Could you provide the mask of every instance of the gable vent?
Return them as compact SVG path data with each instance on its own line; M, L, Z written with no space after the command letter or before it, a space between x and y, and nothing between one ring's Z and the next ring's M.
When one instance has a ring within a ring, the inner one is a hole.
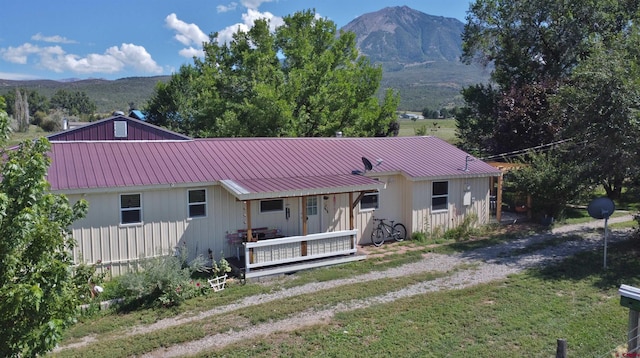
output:
M126 138L127 136L127 122L125 121L114 121L114 137L117 138Z

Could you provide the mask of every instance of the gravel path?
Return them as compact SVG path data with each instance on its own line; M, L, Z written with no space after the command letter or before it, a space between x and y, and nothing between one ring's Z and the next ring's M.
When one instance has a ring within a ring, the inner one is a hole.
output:
M134 335L146 333L206 318L214 315L232 311L263 303L341 286L386 278L402 277L409 273L415 274L426 272L447 272L463 264L474 264L470 268L456 271L449 275L433 280L420 283L378 296L344 302L325 310L309 310L278 321L249 326L242 330L213 335L202 339L164 348L148 353L143 357L174 357L222 347L232 343L270 334L276 332L291 331L330 320L335 313L354 310L377 304L393 302L398 299L435 291L458 289L505 278L511 274L520 272L528 268L553 262L572 255L580 251L602 248L604 236L593 228L603 228L604 222L600 220L586 224L563 226L546 233L533 235L525 238L493 246L451 255L428 253L420 261L383 271L373 272L348 278L318 283L311 283L280 291L248 297L238 302L193 315L176 317L159 321L153 324L134 327L123 334ZM537 251L527 252L525 248L550 239L578 234L584 239L578 240L569 240L559 245L545 247ZM623 240L627 235L623 230L609 233L608 242ZM610 219L609 223L629 221L631 216ZM87 341L64 347L71 348L89 343L94 337L87 337ZM514 256L518 251L524 254Z

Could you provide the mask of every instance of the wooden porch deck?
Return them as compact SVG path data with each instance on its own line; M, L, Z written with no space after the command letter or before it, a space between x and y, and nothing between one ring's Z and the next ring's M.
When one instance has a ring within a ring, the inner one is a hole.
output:
M242 255L226 258L238 274L243 274L246 279L297 272L302 270L362 260L366 259L366 255L357 253L356 240L357 230L340 231L306 235L242 243Z

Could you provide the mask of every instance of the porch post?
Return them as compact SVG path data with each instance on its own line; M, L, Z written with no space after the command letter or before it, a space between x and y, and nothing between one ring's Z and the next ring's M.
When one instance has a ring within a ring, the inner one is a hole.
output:
M499 224L501 221L502 195L503 183L503 174L502 171L498 177L498 183L496 197L496 219Z
M307 204L307 196L302 196L302 235L305 236L308 234L308 225Z
M354 216L353 209L354 211L353 204L350 203L353 203L353 192L349 192L349 198L350 208L351 206L349 213L349 229L352 230L354 229Z
M247 241L252 241L253 239L252 231L251 214L251 201L246 201L246 214L247 234Z

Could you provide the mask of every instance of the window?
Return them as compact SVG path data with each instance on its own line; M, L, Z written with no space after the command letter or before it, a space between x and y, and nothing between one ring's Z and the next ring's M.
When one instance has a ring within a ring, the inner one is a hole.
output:
M368 193L364 194L360 201L360 210L371 210L376 209L379 207L378 203L379 195L376 191L376 193Z
M266 200L260 201L260 211L261 213L272 212L283 211L284 205L283 200L281 199L277 199L273 200Z
M188 218L201 217L206 217L206 189L198 189L196 190L188 190Z
M432 182L432 211L445 210L448 208L448 182L444 181L445 182Z
M317 196L313 196L311 197L307 197L306 202L306 211L307 215L317 215L318 213L318 198Z
M128 224L141 223L141 194L122 194L120 197L120 210L121 224Z

